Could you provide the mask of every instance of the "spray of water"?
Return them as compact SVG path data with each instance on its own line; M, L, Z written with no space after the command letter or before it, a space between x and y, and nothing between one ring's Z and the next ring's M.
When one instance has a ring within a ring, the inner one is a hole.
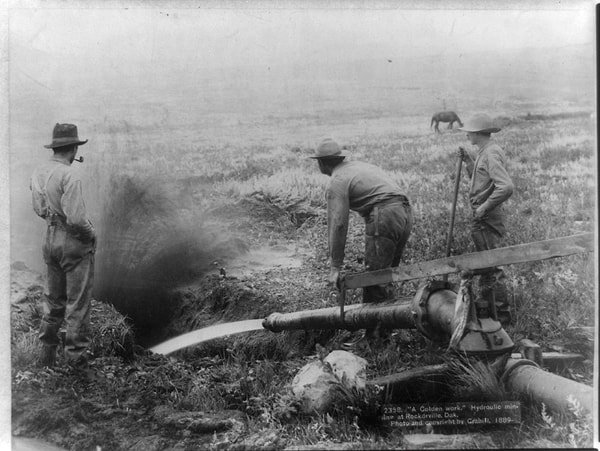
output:
M216 325L193 331L168 340L149 349L154 353L166 355L187 347L217 338L239 333L263 329L262 323L263 319L248 320L229 323Z
M169 320L173 307L169 301L169 292L174 288L189 283L214 268L211 264L214 260L232 257L243 251L243 242L226 236L220 231L210 231L204 224L200 212L196 212L193 205L183 205L176 192L168 192L165 187L154 180L137 178L127 175L114 174L110 181L110 192L106 197L99 233L98 247L96 255L96 280L94 286L94 294L97 299L113 304L119 311L132 319L140 336L146 333L155 335Z

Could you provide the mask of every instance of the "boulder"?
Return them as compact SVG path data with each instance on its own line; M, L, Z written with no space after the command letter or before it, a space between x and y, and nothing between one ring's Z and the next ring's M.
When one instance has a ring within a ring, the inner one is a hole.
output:
M299 370L298 374L294 378L291 385L292 392L301 405L301 410L305 413L323 413L329 410L335 400L334 390L340 385L361 390L365 388L366 382L366 360L345 351L334 351L322 360L317 360L309 363Z
M331 385L340 382L332 373L329 365L317 360L306 365L300 369L298 373L294 378L291 385L292 392L301 404L301 409L304 413L325 412L330 405L332 400L331 393Z
M368 362L364 359L349 352L340 350L332 351L323 361L330 365L333 373L340 381L344 381L348 387L354 387L360 389L364 389L366 385L366 369Z

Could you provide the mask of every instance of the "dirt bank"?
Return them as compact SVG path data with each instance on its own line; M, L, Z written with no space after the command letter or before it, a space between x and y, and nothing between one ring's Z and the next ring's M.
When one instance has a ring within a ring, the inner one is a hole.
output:
M11 270L11 309L13 328L12 374L13 378L13 436L38 438L67 449L152 449L206 449L221 443L236 443L244 450L244 439L252 429L246 414L252 403L249 393L259 393L266 381L248 376L267 365L271 377L277 377L277 385L284 384L314 351L318 340L325 344L329 336L319 334L258 332L248 336L228 337L186 349L171 357L154 356L135 343L135 331L126 327L124 319L112 308L96 301L93 306L93 351L95 355L88 371L75 371L61 366L55 369L39 368L34 354L38 348L36 333L41 315L43 277L17 262ZM280 245L275 247L266 246L249 252L239 259L224 260L199 281L170 291L171 318L160 334L166 338L206 326L247 318L262 318L275 311L290 311L306 298L321 303L326 301L320 285L313 283L317 275L308 271L295 248ZM267 265L265 256L273 258L274 266Z

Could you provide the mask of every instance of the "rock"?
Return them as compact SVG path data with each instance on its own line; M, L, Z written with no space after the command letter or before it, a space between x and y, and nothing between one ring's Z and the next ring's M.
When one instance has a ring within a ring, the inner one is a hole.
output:
M20 261L16 261L11 264L10 267L12 270L25 271L30 271L30 270L24 262Z
M364 389L366 384L366 360L345 351L334 351L322 360L317 360L302 367L293 380L291 386L292 392L301 404L301 410L305 413L324 413L330 408L335 400L334 389L342 384L349 388Z
M30 297L41 296L44 288L44 280L41 275L27 271L18 271L12 270L10 274L10 279L11 291L10 296L12 304L22 303Z
M345 381L347 386L351 387L355 387L359 389L364 389L366 385L366 370L368 362L364 359L349 352L340 350L337 350L330 353L323 361L330 365L334 375L338 378L339 381Z
M331 391L331 385L339 382L337 378L333 375L329 366L319 360L310 363L301 368L292 381L292 392L297 399L301 402L301 410L306 413L325 412L330 405L332 400Z

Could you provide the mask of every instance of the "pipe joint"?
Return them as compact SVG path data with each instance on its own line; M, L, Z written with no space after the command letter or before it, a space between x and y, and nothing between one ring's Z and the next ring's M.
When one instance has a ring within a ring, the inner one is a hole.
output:
M263 328L268 330L272 332L281 332L284 330L282 327L278 326L278 319L281 318L282 314L277 312L270 314L268 317L263 320L262 324Z
M536 363L526 359L515 359L509 358L501 380L509 391L545 404L551 410L558 413L567 412L571 409L574 403L578 403L586 413L591 414L594 410L594 388L545 371L539 367Z
M528 359L510 359L505 366L504 371L500 379L501 383L504 385L506 385L510 378L513 371L520 367L527 366L532 366L539 369L539 365L533 361Z
M411 312L417 329L426 337L434 341L442 341L447 338L447 331L441 330L433 325L429 303L431 295L438 291L445 290L451 291L455 298L457 289L456 285L446 281L432 280L419 287L413 299ZM451 320L451 317L447 319Z

